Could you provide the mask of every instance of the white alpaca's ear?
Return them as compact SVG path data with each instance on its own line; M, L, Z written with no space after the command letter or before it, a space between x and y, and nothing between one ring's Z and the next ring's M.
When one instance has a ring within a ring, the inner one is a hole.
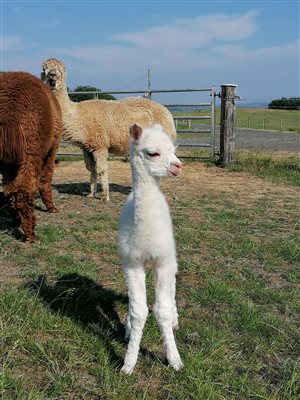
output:
M134 144L138 145L143 131L141 127L136 124L135 124L130 127L130 134L133 140Z

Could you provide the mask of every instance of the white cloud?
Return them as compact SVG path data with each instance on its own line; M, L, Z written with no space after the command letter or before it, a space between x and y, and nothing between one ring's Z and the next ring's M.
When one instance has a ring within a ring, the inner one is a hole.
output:
M258 13L252 10L242 15L229 15L219 14L204 16L200 16L190 19L177 19L168 24L153 27L140 32L131 32L112 36L113 44L80 47L58 48L48 49L50 56L63 57L73 60L77 59L90 64L101 74L139 74L149 67L161 73L175 72L184 73L220 68L230 65L233 67L246 65L266 63L281 57L297 57L297 43L290 43L275 47L254 48L249 45L249 41L258 28L256 21Z
M176 73L202 72L211 69L221 69L230 65L233 69L244 67L248 68L254 66L275 63L278 61L287 60L299 57L299 41L276 46L260 48L251 48L243 44L215 44L197 51L182 47L173 51L158 49L148 49L141 46L129 47L117 45L109 46L101 46L70 48L53 48L48 51L49 56L60 58L68 65L66 58L70 60L76 60L84 61L80 64L86 63L99 74L122 75L133 74L139 74L144 71L149 67L159 73Z
M19 36L0 36L0 39L1 53L18 52L32 48L35 45L32 43L26 42L23 37Z
M216 41L240 41L248 37L256 31L255 17L258 14L254 11L250 11L244 15L237 15L227 16L223 14L219 14L207 16L200 16L193 19L175 20L172 25L158 26L149 29L143 32L134 32L123 34L113 35L111 39L140 47L150 49L152 48L159 49L163 48L171 51L183 47L187 49L194 49L207 46Z
M6 37L3 41L3 51L7 51L3 60L6 69L21 65L24 70L31 65L35 66L33 71L39 71L42 60L51 57L56 57L66 64L71 87L84 82L96 82L100 79L102 88L112 87L120 79L134 78L146 72L149 67L154 75L162 75L167 79L172 76L183 85L185 81L193 80L205 82L209 81L248 80L250 75L254 79L253 71L262 76L271 76L270 70L274 76L278 71L291 65L293 72L299 59L299 41L279 45L260 48L254 46L253 36L258 30L257 11L250 11L243 14L226 15L222 14L199 16L189 19L178 19L171 21L167 24L149 28L139 32L130 32L112 35L110 44L104 45L63 47L34 49L35 53L33 58L29 51L20 52L29 47L21 37ZM54 19L52 23L59 23L59 19Z
M292 58L299 58L299 48L300 43L298 39L290 43L286 43L282 45L276 46L267 47L250 49L241 45L227 45L215 46L212 50L212 54L216 54L214 55L221 58L223 63L227 63L231 62L237 65L241 65L247 63L258 65L269 64L278 60L288 60Z
M213 48L222 44L235 43L240 42L250 37L257 29L255 20L257 15L257 11L250 11L242 15L229 15L219 14L204 16L200 16L190 19L177 19L168 24L153 27L141 32L131 32L112 36L112 45L106 45L48 49L52 56L59 56L76 58L89 63L93 63L100 73L109 72L116 74L126 71L133 73L139 73L150 67L162 72L173 71L184 72L196 69L208 68L218 62L217 54L214 54Z
M24 41L22 37L18 36L1 36L0 39L1 47L1 51L4 52L11 52L20 50L24 48Z

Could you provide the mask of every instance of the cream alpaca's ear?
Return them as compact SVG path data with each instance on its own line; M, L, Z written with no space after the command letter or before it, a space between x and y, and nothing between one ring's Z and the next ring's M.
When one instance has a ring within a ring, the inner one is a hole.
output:
M132 138L135 145L139 144L140 139L143 131L141 127L136 124L135 124L130 127L130 134Z
M154 124L153 123L152 128L160 131L163 131L163 129L162 125L157 123L158 124Z

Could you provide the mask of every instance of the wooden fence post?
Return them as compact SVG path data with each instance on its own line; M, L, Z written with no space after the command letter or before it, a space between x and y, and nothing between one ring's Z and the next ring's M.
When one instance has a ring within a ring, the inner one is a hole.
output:
M236 95L235 92L237 85L231 84L222 84L221 87L221 113L220 136L220 163L222 166L234 163L235 151L235 135L236 113L236 107L235 103L236 99Z

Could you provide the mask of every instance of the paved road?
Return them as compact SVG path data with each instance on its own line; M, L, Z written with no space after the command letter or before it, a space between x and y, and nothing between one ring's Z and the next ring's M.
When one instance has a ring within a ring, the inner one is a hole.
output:
M279 132L271 131L261 131L242 129L236 129L236 145L237 149L245 148L266 151L300 151L300 134L296 133Z
M236 149L248 149L266 151L283 151L300 152L300 134L296 133L281 132L271 131L259 131L246 129L242 129L236 128ZM210 143L209 135L202 135L202 137L198 139L193 138L184 140L182 139L178 140L178 143L184 147L184 143L194 144L197 143ZM219 146L219 127L216 130L216 143L217 149Z

